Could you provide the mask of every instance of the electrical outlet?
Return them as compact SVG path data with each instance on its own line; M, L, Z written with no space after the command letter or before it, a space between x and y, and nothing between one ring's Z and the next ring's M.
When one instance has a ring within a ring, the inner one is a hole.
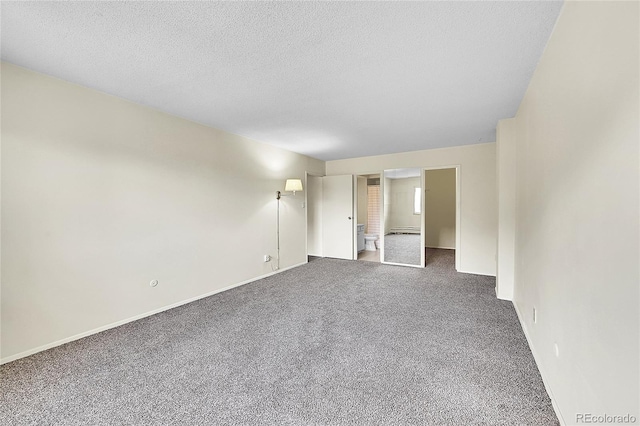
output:
M271 260L271 256L267 254L268 255L264 255L264 262L267 263L265 262L270 262Z

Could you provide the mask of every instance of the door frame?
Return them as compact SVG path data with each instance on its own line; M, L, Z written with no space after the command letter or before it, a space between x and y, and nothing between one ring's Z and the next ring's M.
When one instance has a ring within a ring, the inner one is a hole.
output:
M352 173L352 249L352 260L358 260L357 235L357 222L358 204L358 200L357 175Z

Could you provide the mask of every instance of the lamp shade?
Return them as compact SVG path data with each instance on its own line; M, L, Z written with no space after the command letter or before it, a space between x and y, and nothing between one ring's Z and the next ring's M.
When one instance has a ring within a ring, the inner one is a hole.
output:
M285 187L285 191L290 192L302 191L303 190L302 181L299 179L287 179L286 182Z

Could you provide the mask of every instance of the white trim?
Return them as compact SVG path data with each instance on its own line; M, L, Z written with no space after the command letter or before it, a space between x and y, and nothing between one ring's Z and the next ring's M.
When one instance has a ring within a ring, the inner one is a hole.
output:
M556 401L552 392L548 384L548 377L543 369L541 364L538 360L539 358L530 338L529 334L521 313L516 303L512 302L521 326L529 347L532 353L534 360L539 371L546 391L552 402L552 406L561 426L566 426L567 424L564 420L558 407Z
M305 170L304 185L305 190L304 193L304 200L305 232L305 250L306 260L308 261L309 254L308 243L308 194L308 180L309 172Z
M426 248L436 249L440 249L455 250L455 247L447 247L437 246L439 247L431 246L426 246Z
M422 268L420 269L425 268L421 265L417 265L400 263L388 262L384 262L384 264L388 265L399 266L407 267Z
M420 172L420 182L421 204L420 227L420 245L421 249L420 258L420 264L422 268L426 267L427 258L426 257L426 231L427 233L426 224L426 189L425 185L426 181L426 172L424 168Z
M357 237L357 224L358 220L357 216L358 212L358 192L357 194L358 187L358 183L357 181L358 175L352 173L352 195L351 210L352 240L352 255L351 260L357 260L358 256Z
M386 222L386 218L384 213L385 199L384 194L386 189L385 180L384 169L380 173L379 198L379 208L380 230L380 234L379 238L380 244L380 250L379 259L381 264L385 264L384 258L385 256L385 242L386 228L385 224Z
M477 275L493 277L496 277L495 273L493 274L479 272L469 271L462 270L456 269L457 272L461 273Z
M507 301L513 301L512 299L508 299L503 297L498 293L498 289L497 284L495 288L496 297L497 299ZM496 278L497 280L497 277Z
M49 349L92 335L147 317L162 312L211 296L258 280L263 279L281 272L301 266L309 262L304 262L285 268L284 268L219 289L175 303L141 314L109 324L56 341L13 355L0 359L0 365L14 361L34 354Z

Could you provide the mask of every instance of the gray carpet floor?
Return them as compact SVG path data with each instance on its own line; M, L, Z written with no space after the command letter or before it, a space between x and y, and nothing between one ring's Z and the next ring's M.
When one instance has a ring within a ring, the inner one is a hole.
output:
M421 236L413 234L389 234L384 236L384 260L388 262L413 265L420 265L421 247Z
M0 371L0 424L23 425L260 425L558 425L554 413L511 303L495 299L495 278L456 273L453 268L453 251L432 250L428 269L410 268L367 262L321 259L265 279L1 366Z

